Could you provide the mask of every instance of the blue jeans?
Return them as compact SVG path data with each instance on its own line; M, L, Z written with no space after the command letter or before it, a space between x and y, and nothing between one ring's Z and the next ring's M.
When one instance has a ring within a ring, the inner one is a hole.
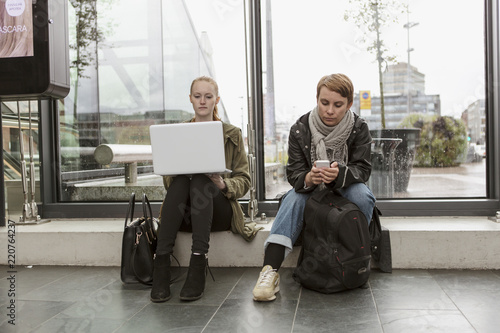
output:
M284 195L284 196L268 237L265 242L264 247L266 248L269 243L279 244L285 246L285 258L292 251L293 247L303 228L303 218L304 210L307 199L311 196L313 192L305 193L297 193L293 188ZM357 205L366 217L369 224L370 223L376 200L370 189L364 183L354 183L348 187L339 190L341 195Z

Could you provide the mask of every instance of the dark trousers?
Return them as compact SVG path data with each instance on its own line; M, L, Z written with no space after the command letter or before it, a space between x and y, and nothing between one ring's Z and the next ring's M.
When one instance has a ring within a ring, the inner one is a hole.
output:
M210 179L205 175L200 174L191 176L176 176L169 187L161 209L161 225L159 229L157 251L157 255L172 253L178 230L192 232L192 253L199 253L204 254L208 253L210 236L210 231L222 231L229 230L231 226L232 212L232 208L230 202Z

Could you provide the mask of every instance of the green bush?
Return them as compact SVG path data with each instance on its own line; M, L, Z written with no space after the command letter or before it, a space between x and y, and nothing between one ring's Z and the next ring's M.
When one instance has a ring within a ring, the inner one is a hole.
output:
M423 167L448 167L460 164L459 160L467 151L466 126L462 120L458 120L448 116L432 116L420 114L409 114L401 123L399 127L404 128L421 128L420 142L415 159L416 166Z

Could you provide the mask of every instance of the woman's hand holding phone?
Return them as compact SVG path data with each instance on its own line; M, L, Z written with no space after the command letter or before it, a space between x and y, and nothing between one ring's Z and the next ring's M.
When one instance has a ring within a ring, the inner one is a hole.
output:
M337 178L339 172L338 163L334 162L330 163L330 161L326 160L316 160L313 167L310 173L312 182L317 185L323 182L324 183L329 184Z

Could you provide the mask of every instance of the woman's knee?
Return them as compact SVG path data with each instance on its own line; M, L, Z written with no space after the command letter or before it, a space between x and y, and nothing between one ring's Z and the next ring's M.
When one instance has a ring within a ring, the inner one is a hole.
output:
M368 223L370 223L373 210L376 201L375 197L369 188L365 184L361 183L356 183L341 191L342 195L349 200L357 205L367 218Z
M310 196L310 193L298 193L294 190L296 189L290 189L284 196L280 207L281 209L281 206L290 206L301 205L305 204L305 203Z
M347 198L352 201L355 200L363 201L372 204L374 204L376 200L373 194L367 185L366 185L362 183L355 183L344 189L342 191L343 196Z
M305 204L311 193L298 193L293 189L286 193L281 204L271 229L271 233L275 233L285 235L290 238L293 238L296 233L300 233L303 224L303 216Z

